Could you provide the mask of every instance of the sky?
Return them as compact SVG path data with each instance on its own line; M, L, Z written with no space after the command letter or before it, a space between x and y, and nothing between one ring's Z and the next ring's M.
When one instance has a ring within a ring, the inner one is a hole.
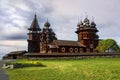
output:
M77 27L76 26L78 22L82 20L83 21L86 17L86 16L91 20L89 21L93 20L92 16L93 17L95 22L97 26L96 26L99 31L98 34L100 38L100 39L104 39L111 38L116 40L119 45L120 45L120 30L119 32L120 26L120 4L119 6L120 0L0 0L0 58L4 55L11 51L20 50L27 50L27 41L28 35L27 37L28 30L36 13L37 17L41 30L44 26L44 23L48 20L50 23L52 28L56 34L57 38L63 40L72 40L77 41L77 36L75 32Z

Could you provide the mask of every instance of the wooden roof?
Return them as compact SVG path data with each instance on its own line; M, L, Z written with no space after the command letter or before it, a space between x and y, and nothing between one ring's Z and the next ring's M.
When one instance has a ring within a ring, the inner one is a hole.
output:
M14 51L7 54L8 55L17 55L24 54L28 51L22 50L24 51Z
M52 42L53 45L62 46L69 46L82 47L87 47L79 42L75 41L62 40L53 40L53 44Z
M35 20L33 20L31 25L30 28L27 29L30 30L36 31L41 30L38 23L36 16L36 13L34 19Z

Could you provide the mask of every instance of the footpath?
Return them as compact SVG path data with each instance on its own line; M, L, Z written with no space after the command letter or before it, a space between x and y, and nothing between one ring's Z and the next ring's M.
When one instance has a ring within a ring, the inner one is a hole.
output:
M0 61L0 80L9 80L9 79L6 73L4 72L6 71L3 71L2 67L4 63L4 61Z

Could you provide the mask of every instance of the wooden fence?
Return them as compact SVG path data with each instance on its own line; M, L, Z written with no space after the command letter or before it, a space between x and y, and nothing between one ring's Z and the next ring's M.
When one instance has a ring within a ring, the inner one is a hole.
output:
M47 53L43 53L45 54L39 53L27 53L26 55L25 53L25 58L32 59L77 59L90 58L103 57L112 57L110 58L116 57L120 57L120 53L53 53L55 54L51 53L53 54Z

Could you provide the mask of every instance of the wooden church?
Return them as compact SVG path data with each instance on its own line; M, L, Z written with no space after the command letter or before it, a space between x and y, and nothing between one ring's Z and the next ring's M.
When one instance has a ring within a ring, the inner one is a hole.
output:
M44 25L43 29L40 28L37 18L37 16L35 15L31 25L29 29L28 27L29 32L28 35L28 51L14 51L9 53L2 58L5 59L13 59L30 58L40 58L45 57L43 58L49 57L47 58L54 57L69 57L78 56L84 53L84 54L87 53L87 54L91 52L96 52L96 48L98 44L99 38L99 36L97 34L98 30L97 30L95 22L93 21L89 22L91 21L86 17L82 22L82 19L80 23L79 21L77 25L77 30L74 32L77 34L78 38L79 39L75 41L65 40L58 40L54 32L51 27L50 23L47 20L46 23Z
M37 18L35 14L34 19L29 29L28 28L29 32L28 35L29 37L27 41L28 41L28 53L42 53L40 54L45 53L76 53L91 52L95 52L96 50L96 48L98 44L99 36L96 34L98 31L96 27L96 25L94 21L89 22L91 21L86 17L83 22L82 21L77 24L77 30L74 32L77 34L78 38L79 39L75 41L65 40L58 40L56 36L55 35L54 31L53 31L49 22L48 21L44 24L44 28L42 29L41 29L37 20Z

